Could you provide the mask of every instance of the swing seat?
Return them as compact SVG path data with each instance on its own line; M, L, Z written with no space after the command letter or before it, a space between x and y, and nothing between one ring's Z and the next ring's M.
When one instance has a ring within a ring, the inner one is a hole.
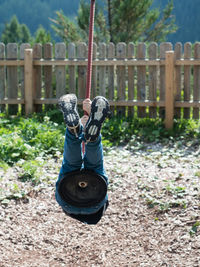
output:
M107 192L107 184L105 179L103 176L99 175L92 171L88 170L80 170L72 172L66 174L59 184L58 189L58 191L62 199L67 203L75 207L83 207L83 208L95 206L96 205L103 201L106 196Z

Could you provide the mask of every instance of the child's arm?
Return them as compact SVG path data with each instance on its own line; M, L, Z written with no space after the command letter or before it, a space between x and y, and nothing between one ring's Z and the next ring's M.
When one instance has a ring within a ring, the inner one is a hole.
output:
M88 115L84 115L81 119L81 122L84 128L88 120L91 110L91 103L92 103L90 99L88 98L84 100L83 103L83 109L87 114Z
M88 98L84 100L83 103L83 109L88 115L89 117L91 110L91 105L92 101Z

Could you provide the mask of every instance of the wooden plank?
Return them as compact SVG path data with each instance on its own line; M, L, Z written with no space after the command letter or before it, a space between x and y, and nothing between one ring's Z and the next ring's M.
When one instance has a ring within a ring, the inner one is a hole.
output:
M126 67L124 66L117 66L117 96L118 100L125 100L126 81ZM122 42L120 43L118 43L116 47L116 53L117 59L122 59L126 58L126 44ZM125 115L125 108L117 108L117 111L118 115Z
M184 65L184 101L190 101L191 89L191 84L190 86L191 80L191 66L186 65L185 67ZM190 59L192 55L192 44L190 42L186 42L184 46L184 59ZM190 117L190 108L184 108L184 117L185 119L189 119Z
M172 129L173 127L174 109L174 98L175 96L174 91L175 93L174 86L174 77L175 73L174 66L174 51L167 51L166 54L166 59L165 78L165 86L166 90L165 95L165 125L166 129Z
M34 74L33 83L33 97L36 98L41 98L42 96L42 67L40 66L34 66L33 69L33 76ZM33 59L36 60L41 59L42 57L42 45L38 43L35 43L33 47ZM37 112L41 112L42 110L42 105L35 105L34 107L34 111Z
M106 94L106 67L104 66L100 66L99 69L99 95L104 96L105 98ZM101 60L105 60L106 56L106 44L104 43L100 43L99 46L99 59Z
M52 85L53 75L53 67L51 66L44 66L43 70L44 76L44 91L45 98L52 98L53 96L53 89ZM44 59L47 60L51 60L53 55L53 47L52 43L48 43L44 44ZM53 106L45 106L45 110L47 110L53 108Z
M165 106L165 102L163 101L156 102L147 100L143 101L133 100L120 100L116 101L109 101L111 106L131 107L135 106L146 107L163 107ZM36 99L35 98L34 103L39 104L56 104L58 100L57 98L48 99L42 98L40 99ZM79 97L78 102L78 104L81 105L84 99L80 99ZM178 107L179 106L181 105L185 103L178 103ZM198 104L196 103L194 104L200 106L200 102ZM193 103L188 103L188 105L193 105Z
M77 94L76 93L76 70L75 66L69 66L69 93ZM74 43L69 43L68 48L68 56L69 60L74 60L76 56L76 47Z
M195 59L191 58L192 59L184 59L176 60L176 64L175 62L176 65L185 66L200 66L200 61L199 59Z
M91 88L91 99L93 99L96 95L97 97L97 66L92 66L92 73ZM93 61L96 60L97 56L97 44L95 43L93 43Z
M0 60L0 66L17 66L15 67L23 66L24 65L24 61L16 59L14 60L10 60L4 59L6 60Z
M24 87L24 66L21 66L20 69L20 77L21 93L21 99L24 99L24 94L25 96L24 92L25 88ZM30 44L26 43L22 43L24 44L21 44L20 49L20 60L24 60L25 54L25 49L29 49L30 48ZM21 109L21 114L25 114L25 106L26 105L22 104Z
M161 65L163 66L160 66L160 78L159 82L160 92L160 100L163 101L165 100L165 65ZM165 60L165 55L166 51L171 51L172 49L172 44L168 42L164 43L166 42L160 44L160 60ZM160 107L159 112L160 117L164 119L165 115L165 111L162 107L161 109Z
M200 97L200 66L194 66L194 83L193 100L195 101L199 101ZM194 48L194 58L196 59L200 59L200 43L195 43ZM193 118L195 119L199 119L199 108L193 108Z
M33 102L34 97L33 88L33 62L32 64L33 56L33 50L31 49L26 49L25 52L24 60L25 66L25 75L24 79L25 85L25 113L28 117L28 115L33 113L34 109Z
M85 98L86 92L86 76L87 70L86 66L79 66L78 69L78 98ZM86 45L86 44L82 42L83 43L79 43L77 47L77 58L80 60L85 60L87 56Z
M145 100L146 98L146 66L138 66L137 69L137 100ZM139 61L145 58L146 56L146 44L144 43L139 43L137 49L137 60ZM143 107L138 107L138 116L139 118L143 118L146 117L146 109Z
M134 94L135 86L135 67L133 66L128 66L128 100L133 100L134 98L135 92ZM134 43L129 43L128 46L128 59L132 59L134 58L134 54L135 50ZM129 107L128 110L128 115L129 117L133 117L134 115L134 109L131 107Z
M17 67L15 66L8 66L7 69L7 86L8 92L7 94L8 98L13 99L17 99L18 97L18 78ZM17 58L18 52L18 48L16 43L11 43L7 44L7 59L16 60ZM10 115L14 115L18 113L18 105L14 104L12 105L8 105L8 112Z
M109 100L114 100L114 66L108 66L108 96ZM113 43L109 43L107 46L107 48L108 60L112 60L115 56L115 45Z
M149 66L149 100L152 101L156 101L157 97L157 89L158 71L157 66ZM158 47L157 43L154 42L150 44L148 49L149 59L152 60L157 58L158 54ZM153 107L150 107L149 110L149 117L152 118L156 118L157 116L157 109Z
M5 89L6 75L5 68L6 67L2 66L0 68L0 101L4 99L5 97ZM0 43L0 60L4 60L5 58L5 45L2 43ZM5 110L5 104L1 104L0 107L0 112L4 112Z
M180 107L189 108L193 107L194 108L200 108L200 101L194 101L196 102L192 101L185 102L179 101L181 102L178 101L176 102L175 103L175 107Z
M10 104L14 105L12 104L25 104L25 103L24 99L18 99L20 98L16 99L11 99L5 98L1 100L0 98L0 105Z
M175 84L175 101L181 101L181 89L182 91L181 82L181 66L175 66ZM175 53L175 60L181 59L182 55L182 45L179 41L179 43L177 43L176 42L174 51ZM181 109L179 108L175 108L174 114L175 118L181 118Z
M115 68L114 65L106 67L108 68L108 97L109 101L113 101L114 99L114 79L115 75L114 72ZM114 43L109 43L107 46L107 59L109 60L113 60L115 56L115 47ZM111 111L114 115L115 108L116 107L111 107Z
M124 60L115 59L111 60L107 59L103 60L95 59L97 60L93 60L92 65L95 66L160 66L164 66L165 64L165 60L155 59L157 60L146 60L148 59L138 61L137 59L131 59L133 60L123 59ZM33 64L35 65L42 66L49 66L47 65L54 66L87 66L87 60L85 59L79 59L71 60L67 59L60 61L62 60L46 60L40 59L42 60L34 60ZM0 59L0 65L23 65L23 62L18 61L1 61ZM190 61L186 60L186 65L200 65L200 61L188 60ZM184 61L182 60L178 60L176 65L184 65Z
M67 93L66 88L66 67L64 66L56 66L55 70L56 82L56 97L58 98ZM63 61L66 57L66 47L65 43L56 43L55 48L55 58L58 60Z
M111 60L108 59L102 60L97 59L93 61L92 65L95 66L147 66L165 66L165 60L160 59L152 60L146 60L148 59L138 61L137 59L127 60L129 59L119 60L115 59ZM40 60L34 60L33 63L34 66L87 66L87 60L76 60L78 59L72 60L67 59L63 60L56 60L54 59L50 60L46 60L42 59ZM175 65L184 66L200 66L200 60L190 59L179 59L181 60L176 60ZM18 60L0 60L0 66L22 66L24 65L24 61Z
M111 106L118 106L131 107L135 106L144 107L165 107L165 101L155 101L145 100L146 101L131 100L111 101L113 100L109 101ZM200 109L200 101L194 101L196 102L190 101L186 102L178 101L176 102L174 102L174 107L179 107L183 108L185 107L189 108L194 107L199 107ZM34 99L33 103L34 102L36 104L57 104L58 100L57 98L52 98L44 99L46 98L41 98L39 99ZM15 103L23 104L24 102L24 100L18 99L3 99L5 100L0 100L0 104L17 104ZM78 104L81 105L84 99L78 99Z

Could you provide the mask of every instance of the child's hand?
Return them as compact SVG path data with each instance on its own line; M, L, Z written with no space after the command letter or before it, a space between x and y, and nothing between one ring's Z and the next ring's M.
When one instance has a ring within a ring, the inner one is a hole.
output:
M88 115L90 115L91 109L91 105L92 101L88 98L84 100L83 103L83 109L86 113L87 112Z
M85 127L85 126L88 120L89 116L87 115L83 115L85 116L81 117L81 123L83 126L84 129Z

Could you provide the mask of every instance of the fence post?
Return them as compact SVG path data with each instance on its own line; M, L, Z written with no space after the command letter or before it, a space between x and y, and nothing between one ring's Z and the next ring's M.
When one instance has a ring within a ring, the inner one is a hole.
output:
M24 76L25 90L24 96L25 98L25 114L28 115L32 113L33 111L33 50L31 49L25 49L24 60L24 72L25 78Z
M165 68L166 66L165 72L166 70L165 79L165 89L166 87L165 96L165 125L166 129L172 129L173 127L174 109L174 101L175 97L174 86L174 74L175 70L174 57L174 51L167 51L166 54L166 63Z

